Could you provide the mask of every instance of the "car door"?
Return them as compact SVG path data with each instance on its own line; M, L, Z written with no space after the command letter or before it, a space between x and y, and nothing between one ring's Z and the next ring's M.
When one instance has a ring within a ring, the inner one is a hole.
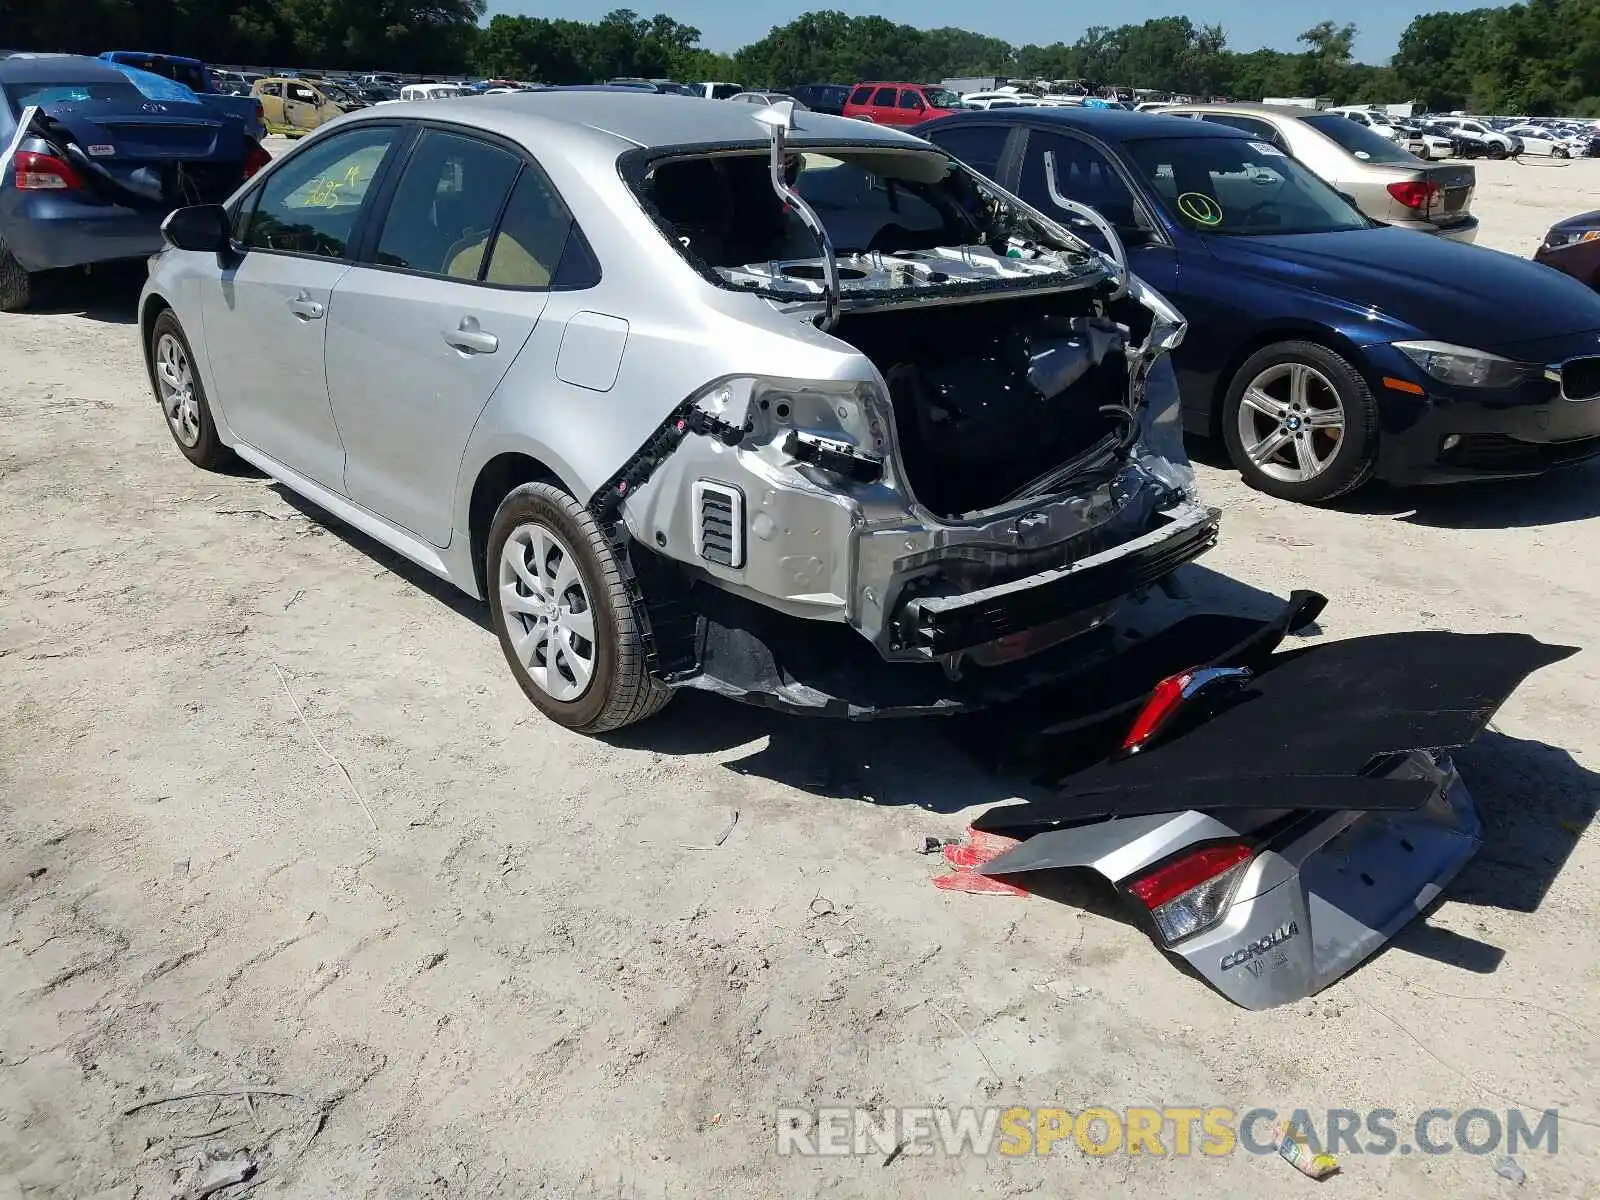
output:
M868 119L880 124L893 125L897 113L898 89L892 86L877 88L872 98Z
M475 422L539 321L559 271L580 259L587 246L544 172L517 148L463 131L427 128L397 175L380 224L376 219L361 264L341 279L335 291L327 347L329 392L346 448L345 485L350 497L378 515L438 546L448 545L452 534L452 502L462 453Z
M319 92L308 84L290 80L285 86L285 123L294 130L309 132L321 123L321 109L325 101Z
M280 128L285 124L284 111L283 84L278 81L266 81L257 85L257 97L262 106L264 120L269 128Z
M908 128L920 123L927 118L928 107L922 95L914 89L901 89L895 120L897 127Z
M205 285L202 307L206 343L221 407L230 430L243 442L325 487L342 490L344 450L331 411L324 369L326 319L335 283L348 271L353 241L361 230L374 184L402 134L396 126L363 125L330 136L289 157L246 196L235 212L235 234L241 250L215 283Z

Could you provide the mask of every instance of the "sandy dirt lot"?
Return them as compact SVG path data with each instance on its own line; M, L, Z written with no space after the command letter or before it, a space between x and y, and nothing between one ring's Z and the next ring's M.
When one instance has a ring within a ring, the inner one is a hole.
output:
M1173 968L1121 919L1051 901L937 892L923 837L959 835L969 812L1011 793L961 757L941 723L852 728L796 722L691 695L627 735L590 741L539 720L506 671L482 609L251 474L202 475L178 456L148 391L133 324L137 278L97 277L52 285L37 311L0 319L0 1198L199 1195L206 1174L247 1155L261 1194L303 1197L1300 1196L1318 1188L1277 1158L1029 1157L778 1158L773 1113L780 1104L1212 1105L1396 1110L1403 1128L1426 1108L1561 1108L1559 1154L1523 1154L1527 1196L1594 1196L1600 1052L1596 954L1600 735L1600 469L1530 483L1410 494L1373 490L1330 512L1294 508L1245 490L1230 471L1202 466L1205 492L1226 510L1223 544L1188 576L1196 594L1253 605L1305 585L1330 595L1326 636L1409 629L1520 630L1588 650L1531 680L1462 761L1489 828L1487 846L1434 911L1368 965L1315 1000L1264 1014L1243 1013ZM1565 166L1479 164L1483 242L1524 255L1556 216L1600 206L1600 161ZM1486 1157L1349 1155L1324 1195L1473 1198L1513 1193Z

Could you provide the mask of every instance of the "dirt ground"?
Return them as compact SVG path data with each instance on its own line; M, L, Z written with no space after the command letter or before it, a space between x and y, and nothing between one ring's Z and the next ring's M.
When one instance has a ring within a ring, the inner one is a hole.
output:
M692 695L625 736L591 741L541 721L507 673L482 609L251 474L199 474L176 452L148 391L133 325L137 278L96 277L53 284L36 312L0 317L0 1198L157 1197L204 1192L202 1175L248 1155L260 1194L302 1197L1164 1196L1304 1196L1318 1187L1277 1158L1030 1157L779 1158L773 1119L778 1105L1177 1105L1370 1110L1561 1108L1560 1153L1522 1155L1527 1196L1594 1196L1600 1104L1595 810L1600 798L1600 469L1507 486L1397 493L1375 489L1332 511L1298 509L1245 490L1230 471L1202 466L1204 491L1226 511L1222 545L1187 576L1196 594L1251 606L1305 585L1329 594L1327 637L1416 628L1522 631L1589 650L1531 679L1462 762L1488 825L1488 844L1435 910L1364 968L1312 1001L1262 1014L1242 1012L1168 964L1143 935L1113 916L1044 900L935 891L923 837L959 835L971 811L1009 794L955 751L941 723L845 728L790 720ZM1564 165L1478 164L1484 243L1525 255L1555 217L1600 206L1600 161ZM1515 1192L1483 1156L1348 1156L1324 1195L1477 1198ZM193 1091L227 1094L137 1108Z

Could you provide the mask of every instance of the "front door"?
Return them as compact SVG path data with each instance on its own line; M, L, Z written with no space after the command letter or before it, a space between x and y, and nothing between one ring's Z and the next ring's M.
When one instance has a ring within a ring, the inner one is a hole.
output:
M348 256L373 180L398 134L394 127L368 126L336 135L273 171L244 200L235 219L235 231L244 251L215 284L207 284L202 304L208 350L217 365L218 400L230 431L241 441L328 488L342 490L344 453L329 401L324 364L325 340L334 287L350 268Z
M441 547L449 544L453 526L453 500L462 455L475 422L538 323L576 226L539 167L504 145L463 133L429 129L411 154L386 212L371 260L353 269L335 288L328 338L328 382L333 408L347 447L345 482L350 497L389 521Z
M326 100L316 89L305 83L290 81L285 86L285 123L295 131L309 132L323 122L322 110Z

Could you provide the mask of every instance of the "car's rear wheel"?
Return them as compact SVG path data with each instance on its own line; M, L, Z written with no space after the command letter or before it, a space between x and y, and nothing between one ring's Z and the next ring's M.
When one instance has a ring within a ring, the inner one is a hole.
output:
M1556 146L1553 150L1553 156L1559 159L1567 159L1571 157L1570 152L1566 147L1560 146Z
M1342 356L1316 342L1292 341L1266 347L1247 360L1234 377L1223 407L1223 434L1232 461L1250 486L1280 498L1302 503L1323 503L1354 490L1370 478L1376 463L1377 439L1376 405L1363 377Z
M31 296L31 277L10 251L3 238L0 238L0 311L17 311L27 306Z
M615 550L590 513L559 487L542 482L517 487L503 500L491 524L486 553L486 578L493 624L510 668L527 697L551 720L580 732L597 733L627 726L657 713L673 693L649 673L645 632L634 609Z
M171 434L179 449L191 463L203 469L216 470L233 462L233 452L221 442L187 338L175 313L169 309L160 314L152 324L148 359L152 386Z
M1508 148L1497 142L1489 145L1488 150L1488 155L1491 159L1498 160L1505 159L1508 155Z

